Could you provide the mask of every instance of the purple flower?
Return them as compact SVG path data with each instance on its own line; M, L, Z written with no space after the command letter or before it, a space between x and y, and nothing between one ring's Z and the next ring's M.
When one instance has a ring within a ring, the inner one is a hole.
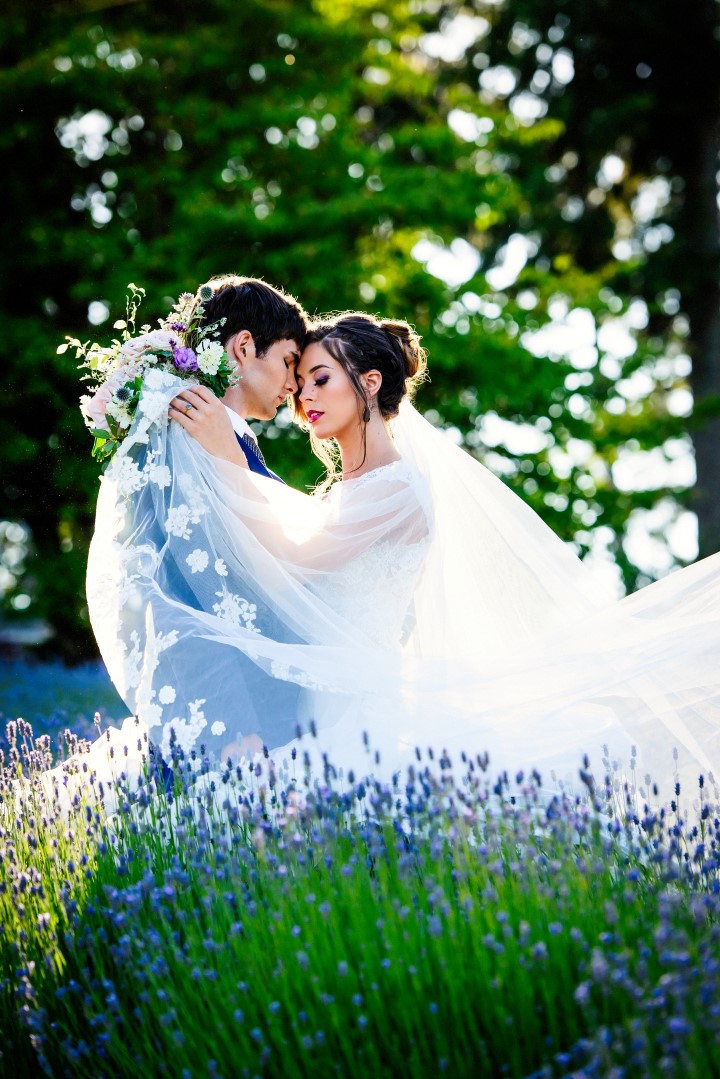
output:
M173 346L173 358L176 368L181 371L194 371L198 369L197 357L195 353L191 348L184 346Z

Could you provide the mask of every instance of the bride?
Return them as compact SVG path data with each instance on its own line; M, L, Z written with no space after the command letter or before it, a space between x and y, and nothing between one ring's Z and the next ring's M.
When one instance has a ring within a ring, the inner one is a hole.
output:
M294 414L329 470L326 482L309 496L250 470L224 405L208 391L157 369L143 387L135 423L103 478L88 569L88 599L94 631L114 683L136 718L129 757L146 752L145 731L167 760L177 746L217 760L253 755L265 744L279 768L297 747L320 769L325 756L337 767L389 777L431 747L450 756L489 754L491 772L536 768L548 787L575 780L585 752L599 774L612 762L667 784L716 770L720 757L720 558L716 555L620 601L603 593L582 563L505 484L429 424L412 406L411 397L426 368L420 341L408 324L350 312L311 326L298 364Z

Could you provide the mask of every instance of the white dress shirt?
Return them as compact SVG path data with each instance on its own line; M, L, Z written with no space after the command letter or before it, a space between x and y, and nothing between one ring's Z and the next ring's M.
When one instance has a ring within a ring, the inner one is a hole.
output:
M229 414L234 431L240 436L247 435L257 443L257 438L247 421L236 412L225 405L226 410Z

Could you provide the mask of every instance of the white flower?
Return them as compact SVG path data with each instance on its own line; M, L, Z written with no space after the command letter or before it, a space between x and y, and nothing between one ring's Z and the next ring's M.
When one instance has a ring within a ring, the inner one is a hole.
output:
M211 727L211 733L216 736L219 736L225 733L226 729L225 724L221 721L214 721Z
M168 402L165 394L158 392L149 392L145 388L141 395L139 406L139 411L146 416L153 422L157 422L163 417L167 417L168 407Z
M111 416L117 423L119 428L122 430L129 428L133 419L127 409L121 404L111 401L106 408L106 415Z
M158 700L163 704L170 704L174 702L176 698L176 691L171 685L165 685L160 690L158 694Z
M165 522L165 527L169 534L185 539L189 539L191 534L191 530L188 526L191 515L189 507L183 503L176 507L169 508L168 516Z
M144 389L162 390L174 386L181 387L181 380L175 375L160 369L155 368L147 370L144 376Z
M229 574L225 563L223 559L219 558L215 560L214 567L215 571L219 576L225 577Z
M218 341L203 340L198 347L196 355L199 369L204 373L210 375L216 374L224 354L224 348Z
M209 559L208 552L196 547L187 557L186 561L193 573L202 572L206 569Z

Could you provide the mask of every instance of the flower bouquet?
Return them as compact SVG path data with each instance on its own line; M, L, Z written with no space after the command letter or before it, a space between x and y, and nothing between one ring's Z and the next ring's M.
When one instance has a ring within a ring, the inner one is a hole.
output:
M166 318L159 320L159 328L153 329L148 325L141 326L139 335L135 337L135 321L146 290L131 283L128 287L126 319L115 322L113 328L122 331L121 339L115 339L107 346L67 337L57 350L59 355L74 347L81 366L91 371L84 378L96 383L89 393L81 397L80 406L84 420L94 438L92 455L106 467L130 429L138 407L146 376L151 370L168 372L208 388L221 398L231 384L234 369L219 339L219 330L224 320L204 325L204 305L213 297L212 285L202 285L196 294L183 292Z

